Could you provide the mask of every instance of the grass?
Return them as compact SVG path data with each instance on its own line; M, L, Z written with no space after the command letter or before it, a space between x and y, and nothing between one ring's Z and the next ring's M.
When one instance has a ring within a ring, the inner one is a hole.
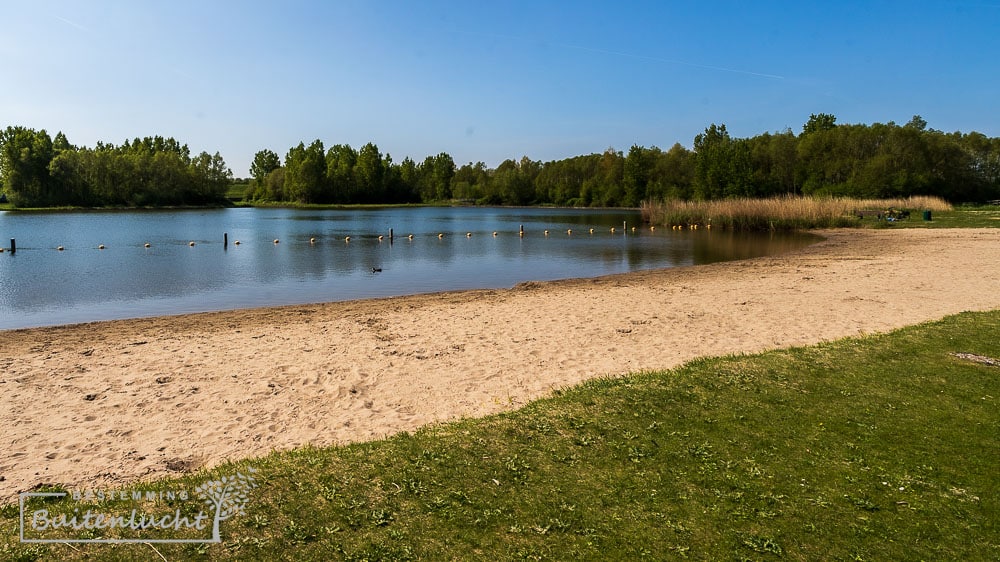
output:
M924 221L919 215L913 216L910 220L882 225L886 227L927 228L1000 228L1000 206L996 205L975 206L971 205L961 205L951 210L932 213L932 221Z
M869 200L837 198L779 197L764 199L731 199L707 201L687 201L643 202L642 209L644 220L655 225L689 227L693 225L710 225L714 228L743 231L762 231L849 227L875 223L874 219L863 219L858 217L858 211L874 211L879 212L888 210L909 211L919 219L923 210L930 210L936 212L949 211L953 208L946 202L936 197L912 197L904 199L887 199Z
M243 200L247 192L251 188L250 180L236 180L231 182L227 189L225 196L226 199L232 202L238 202Z
M698 360L675 370L593 380L509 413L439 425L377 441L323 449L308 448L241 462L179 479L144 485L144 489L193 489L202 482L252 466L258 469L259 488L252 490L246 513L222 524L223 545L21 545L16 542L16 505L0 509L0 558L12 560L122 560L147 559L244 560L627 560L644 559L749 560L990 560L1000 559L1000 482L995 465L1000 444L1000 367L960 359L954 352L1000 358L1000 311L964 314L882 335L871 335L802 348Z

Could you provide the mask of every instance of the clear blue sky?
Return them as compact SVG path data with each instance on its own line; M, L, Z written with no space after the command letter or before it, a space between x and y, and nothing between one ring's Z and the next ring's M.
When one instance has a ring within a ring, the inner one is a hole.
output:
M637 144L667 148L677 141L690 148L693 137L711 123L725 123L731 134L742 137L789 128L798 133L811 113L833 113L840 123L905 122L918 113L935 129L1000 135L1000 2L744 2L436 1L293 1L285 2L0 0L0 127L15 125L65 132L72 143L85 146L149 135L173 136L197 151L221 152L237 177L246 177L254 152L267 147L282 156L297 142L349 143L356 148L371 140L396 161L447 152L459 163L482 161L492 168L507 158L558 159Z

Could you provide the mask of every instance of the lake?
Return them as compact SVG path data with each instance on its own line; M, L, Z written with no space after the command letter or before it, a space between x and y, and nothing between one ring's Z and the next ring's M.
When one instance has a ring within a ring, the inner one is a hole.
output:
M146 211L0 212L0 244L7 250L0 255L0 329L6 329L195 312L358 299L464 289L509 287L524 281L598 276L647 269L685 266L780 253L812 243L817 238L807 234L737 234L708 230L681 231L643 226L637 211L519 208L424 207L359 210L257 209L253 208ZM16 239L16 255L9 252L9 238Z

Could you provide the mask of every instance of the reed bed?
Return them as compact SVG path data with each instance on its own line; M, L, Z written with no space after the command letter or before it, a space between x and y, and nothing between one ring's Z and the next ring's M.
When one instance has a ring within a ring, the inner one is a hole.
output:
M650 224L664 226L684 226L699 225L731 230L786 230L858 226L864 222L858 215L863 211L908 211L915 213L925 210L936 211L945 211L953 209L950 204L938 197L916 196L907 198L885 199L782 197L762 199L745 198L705 201L644 201L641 208L643 219Z

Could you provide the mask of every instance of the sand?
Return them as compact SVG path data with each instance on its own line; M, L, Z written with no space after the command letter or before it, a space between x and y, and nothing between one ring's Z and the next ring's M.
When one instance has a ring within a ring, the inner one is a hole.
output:
M436 422L512 409L588 378L676 366L693 358L807 344L864 333L881 332L963 311L1000 309L1000 229L924 230L825 230L823 242L782 256L581 280L523 284L508 290L483 290L341 303L223 312L0 332L0 501L43 483L58 483L74 489L107 486L168 475L309 444L320 446L374 438Z

